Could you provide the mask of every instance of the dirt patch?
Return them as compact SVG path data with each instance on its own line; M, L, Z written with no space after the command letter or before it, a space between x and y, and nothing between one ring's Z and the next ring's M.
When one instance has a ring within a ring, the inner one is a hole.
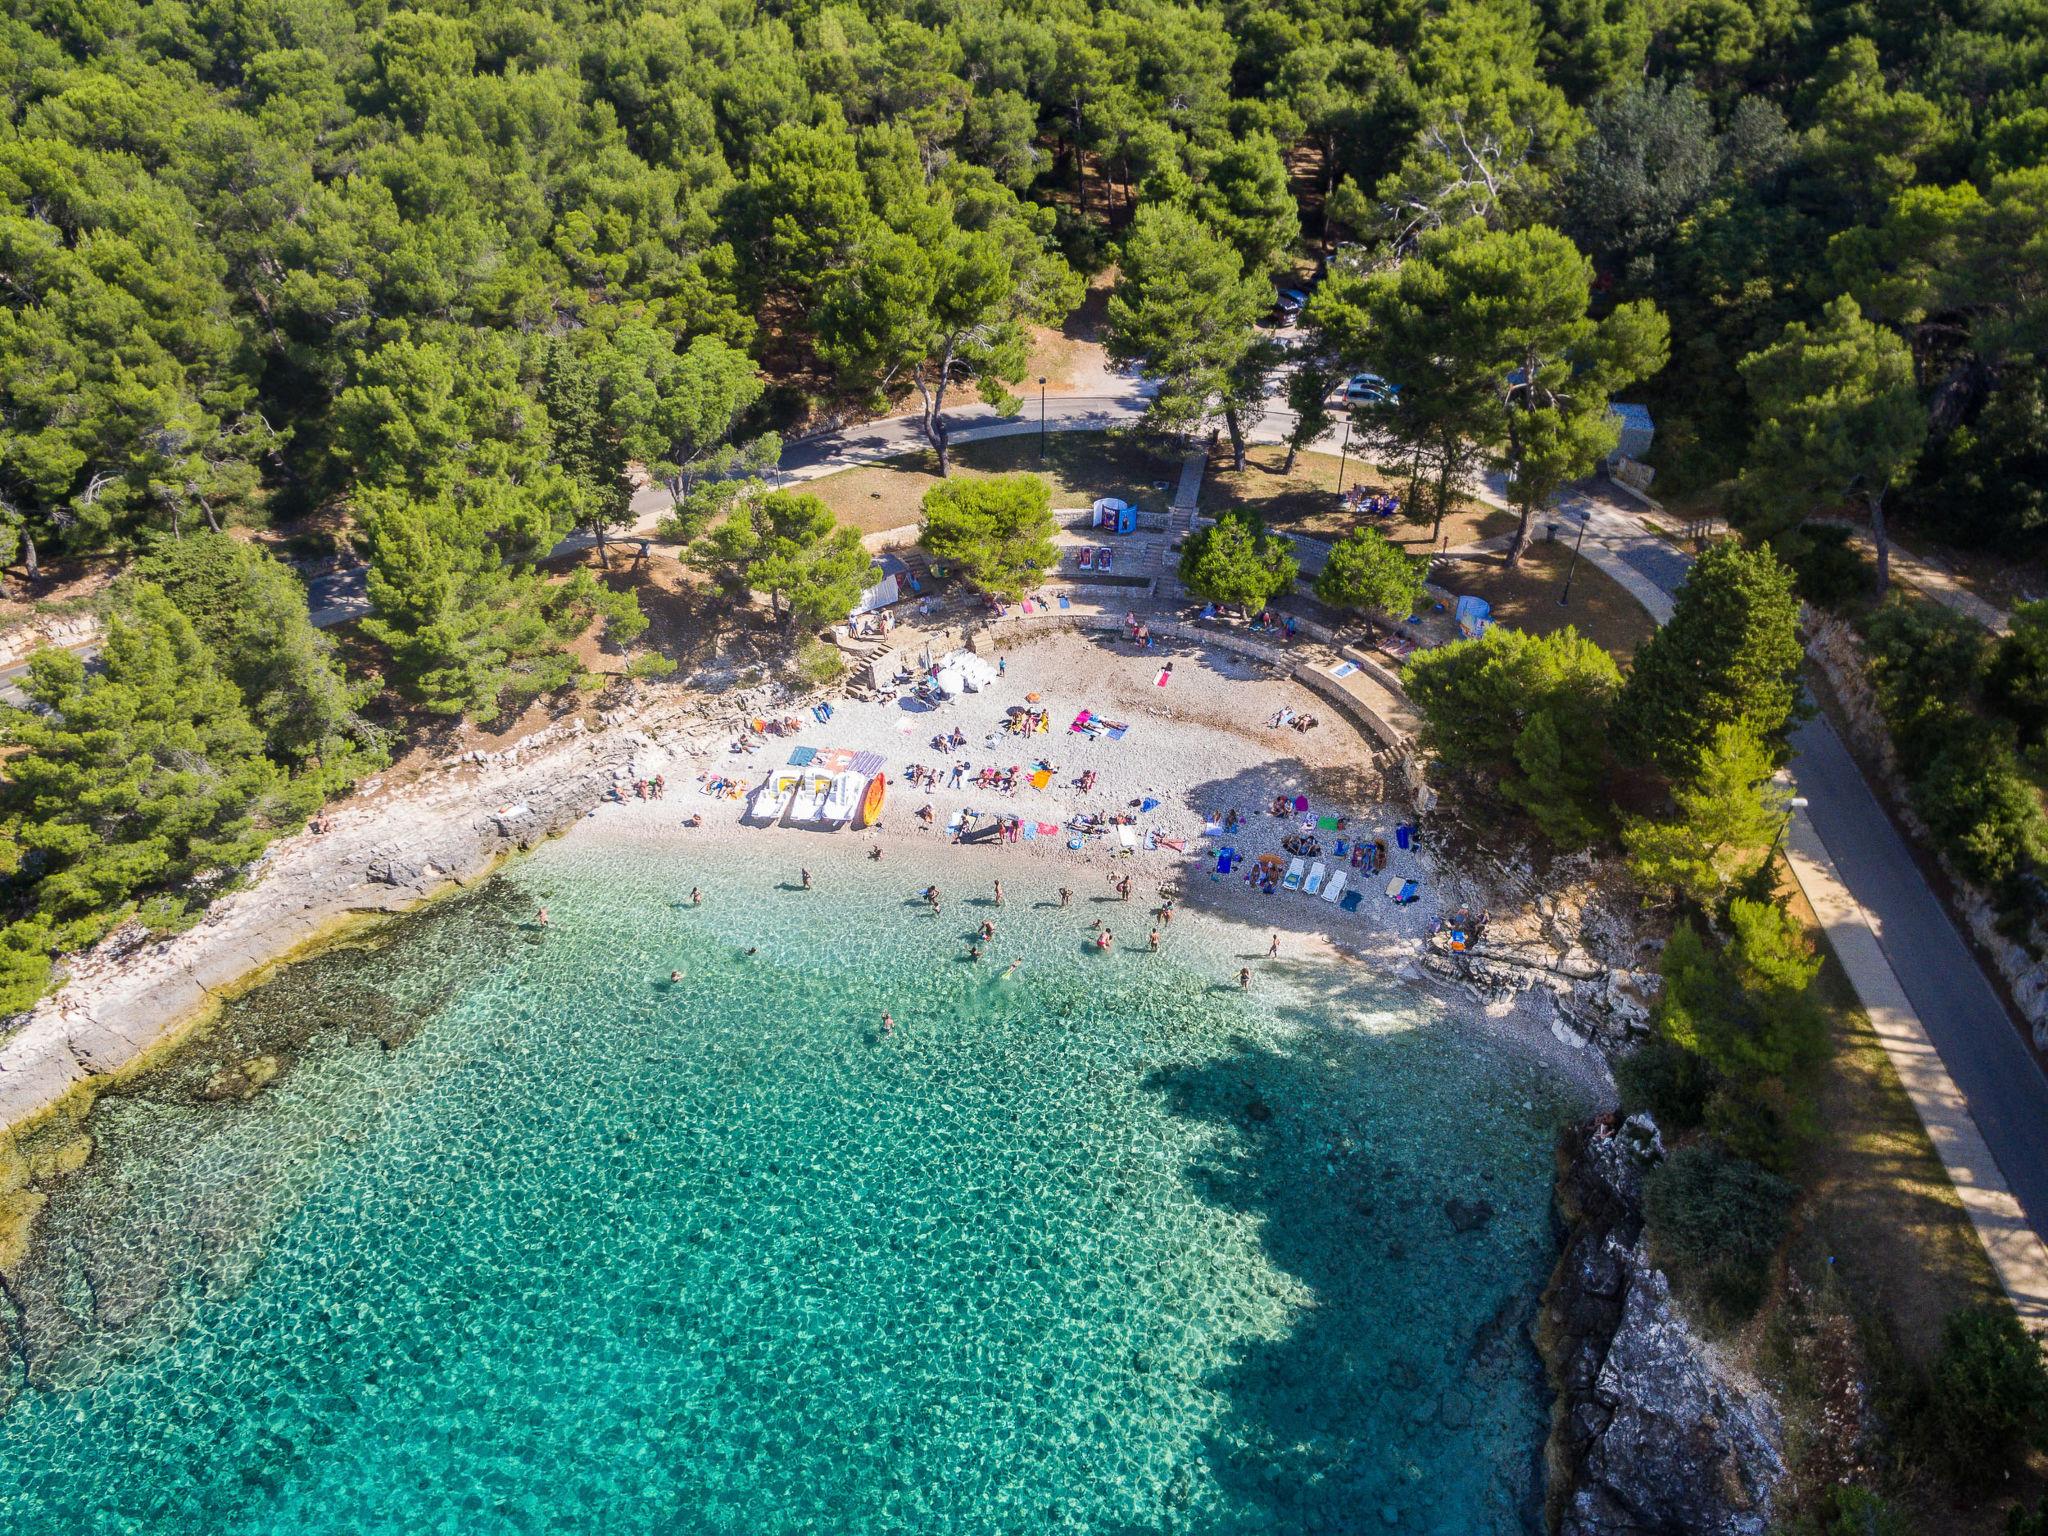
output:
M1041 457L1041 437L1029 434L958 444L952 451L954 477L967 479L1019 472L1040 473L1050 481L1054 508L1085 507L1101 496L1118 495L1147 511L1164 512L1170 502L1179 464L1134 439L1111 433L1069 432L1048 434ZM935 455L920 452L814 479L800 488L821 497L841 521L871 533L917 523L923 496L937 480Z
M1571 626L1624 661L1655 631L1654 622L1630 593L1582 557L1573 571L1570 545L1540 539L1540 534L1516 569L1507 569L1500 554L1440 563L1433 578L1449 592L1483 598L1491 605L1495 621L1532 633L1547 634ZM1568 573L1570 580L1569 604L1560 604Z
M1254 512L1278 529L1326 540L1340 539L1364 522L1379 526L1391 539L1417 552L1447 543L1453 548L1513 531L1514 515L1472 500L1460 500L1444 520L1440 538L1432 542L1432 525L1402 517L1387 519L1364 517L1345 508L1338 495L1339 480L1345 489L1362 486L1371 494L1404 495L1407 477L1388 473L1359 455L1299 454L1292 472L1283 471L1287 451L1280 445L1259 445L1248 450L1246 469L1237 472L1224 464L1212 469L1202 490L1201 509L1210 516L1232 509Z

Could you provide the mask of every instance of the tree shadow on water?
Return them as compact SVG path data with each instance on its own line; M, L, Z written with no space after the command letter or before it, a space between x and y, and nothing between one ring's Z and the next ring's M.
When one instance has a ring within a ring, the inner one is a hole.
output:
M1386 1097L1355 1086L1408 1075L1443 1043L1332 1026L1346 986L1333 982L1321 1000L1280 1009L1306 1027L1277 1043L1238 1037L1222 1057L1158 1069L1144 1083L1175 1115L1222 1131L1182 1171L1188 1187L1211 1206L1256 1219L1264 1257L1298 1287L1282 1330L1255 1329L1203 1383L1227 1404L1203 1448L1225 1518L1191 1522L1185 1529L1332 1532L1407 1530L1513 1531L1539 1528L1538 1483L1526 1385L1540 1370L1523 1330L1541 1284L1540 1260L1507 1274L1485 1231L1456 1231L1445 1213L1449 1200L1483 1199L1482 1177L1447 1148L1434 1158Z

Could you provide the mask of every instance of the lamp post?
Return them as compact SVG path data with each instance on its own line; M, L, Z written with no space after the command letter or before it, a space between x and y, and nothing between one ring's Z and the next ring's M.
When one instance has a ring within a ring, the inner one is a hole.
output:
M1040 453L1041 465L1044 461L1047 443L1047 436L1045 396L1047 377L1041 375L1037 381L1040 387L1041 423L1041 434Z
M1578 563L1585 533L1590 520L1590 512L1582 512L1580 516L1580 528L1575 542L1573 556L1568 568L1566 581L1558 602L1559 606L1568 606L1572 580Z
M1808 798L1795 796L1788 798L1786 815L1782 818L1766 857L1767 865L1774 859L1793 812L1807 807L1809 803Z
M1342 497L1348 453L1348 445L1352 423L1350 418L1347 414L1344 437L1340 449L1340 468L1335 492Z

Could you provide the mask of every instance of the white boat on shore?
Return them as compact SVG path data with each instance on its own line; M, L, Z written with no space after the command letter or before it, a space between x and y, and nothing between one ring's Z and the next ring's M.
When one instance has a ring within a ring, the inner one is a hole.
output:
M849 771L838 774L831 782L831 787L821 806L817 820L831 826L838 826L848 822L860 808L867 790L868 780L863 775Z
M826 801L832 790L834 781L830 775L818 773L805 773L786 811L789 824L812 823L820 821Z
M749 805L748 818L766 823L777 822L795 797L802 782L802 774L785 770L771 774L753 793Z

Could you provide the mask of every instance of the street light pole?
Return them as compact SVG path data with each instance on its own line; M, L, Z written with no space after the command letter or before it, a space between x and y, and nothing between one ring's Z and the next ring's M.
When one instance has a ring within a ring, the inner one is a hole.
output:
M1347 413L1344 436L1340 450L1340 466L1336 489L1337 495L1342 496L1348 452L1348 445L1352 423Z
M1581 512L1580 527L1563 591L1558 601L1559 606L1568 606L1570 589L1579 559L1585 533L1590 520L1590 513Z
M1808 798L1795 796L1788 798L1786 814L1781 820L1766 858L1767 866L1774 858L1795 810L1805 809L1809 803Z
M1041 429L1040 460L1043 465L1045 456L1047 441L1045 394L1047 380L1046 376L1040 376L1038 380L1041 398Z

